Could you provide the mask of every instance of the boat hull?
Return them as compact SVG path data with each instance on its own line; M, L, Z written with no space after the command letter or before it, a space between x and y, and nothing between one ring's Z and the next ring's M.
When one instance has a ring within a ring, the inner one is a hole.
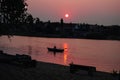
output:
M47 47L48 51L57 52L64 52L64 49L58 49L52 48L48 48Z

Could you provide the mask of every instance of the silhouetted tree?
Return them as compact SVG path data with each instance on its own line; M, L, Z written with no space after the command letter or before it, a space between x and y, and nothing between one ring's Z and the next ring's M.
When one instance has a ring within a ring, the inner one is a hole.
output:
M26 13L27 7L27 3L25 1L27 0L0 0L0 6L1 4L0 9L0 13L3 19L3 21L1 22L6 23L12 23L12 24L16 23L23 22L24 17Z
M39 24L40 23L40 19L38 17L37 19L36 17L35 24Z
M33 24L34 20L33 16L30 14L29 13L26 19L26 23L31 24Z

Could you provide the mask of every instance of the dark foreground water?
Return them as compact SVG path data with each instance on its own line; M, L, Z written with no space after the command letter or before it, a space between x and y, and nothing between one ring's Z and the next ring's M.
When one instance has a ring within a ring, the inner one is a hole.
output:
M68 65L72 62L76 64L87 65L96 66L98 70L110 72L114 69L115 70L120 70L120 41L101 40L95 40L81 39L77 39L53 38L46 38L32 37L14 36L10 38L9 38L6 36L1 36L0 39L0 50L2 50L7 53L12 54L27 54L32 56L32 58L37 60L40 61L55 63L64 65ZM47 47L53 47L55 44L57 48L65 48L65 51L62 53L56 53L48 52Z

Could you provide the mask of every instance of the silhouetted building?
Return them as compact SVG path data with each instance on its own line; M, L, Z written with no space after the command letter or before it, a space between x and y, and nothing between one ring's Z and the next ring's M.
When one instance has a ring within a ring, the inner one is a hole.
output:
M64 22L62 17L60 21L61 27L61 33L63 34L64 33L63 28L63 26Z

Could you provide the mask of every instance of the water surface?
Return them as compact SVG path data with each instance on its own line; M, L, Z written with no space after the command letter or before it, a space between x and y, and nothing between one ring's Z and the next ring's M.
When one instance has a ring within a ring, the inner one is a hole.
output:
M109 72L113 70L113 69L118 70L120 70L120 41L104 40L95 40L81 39L77 39L53 38L46 38L34 37L30 37L16 36L9 38L6 36L1 36L0 39L0 50L2 50L7 53L15 55L16 54L27 54L32 56L32 58L37 60L40 61L55 63L64 65L68 65L72 62L76 64L87 65L96 66L97 68L97 70L105 71ZM62 53L57 53L49 52L47 49L47 47L54 47L55 44L57 48L65 48L66 50Z

